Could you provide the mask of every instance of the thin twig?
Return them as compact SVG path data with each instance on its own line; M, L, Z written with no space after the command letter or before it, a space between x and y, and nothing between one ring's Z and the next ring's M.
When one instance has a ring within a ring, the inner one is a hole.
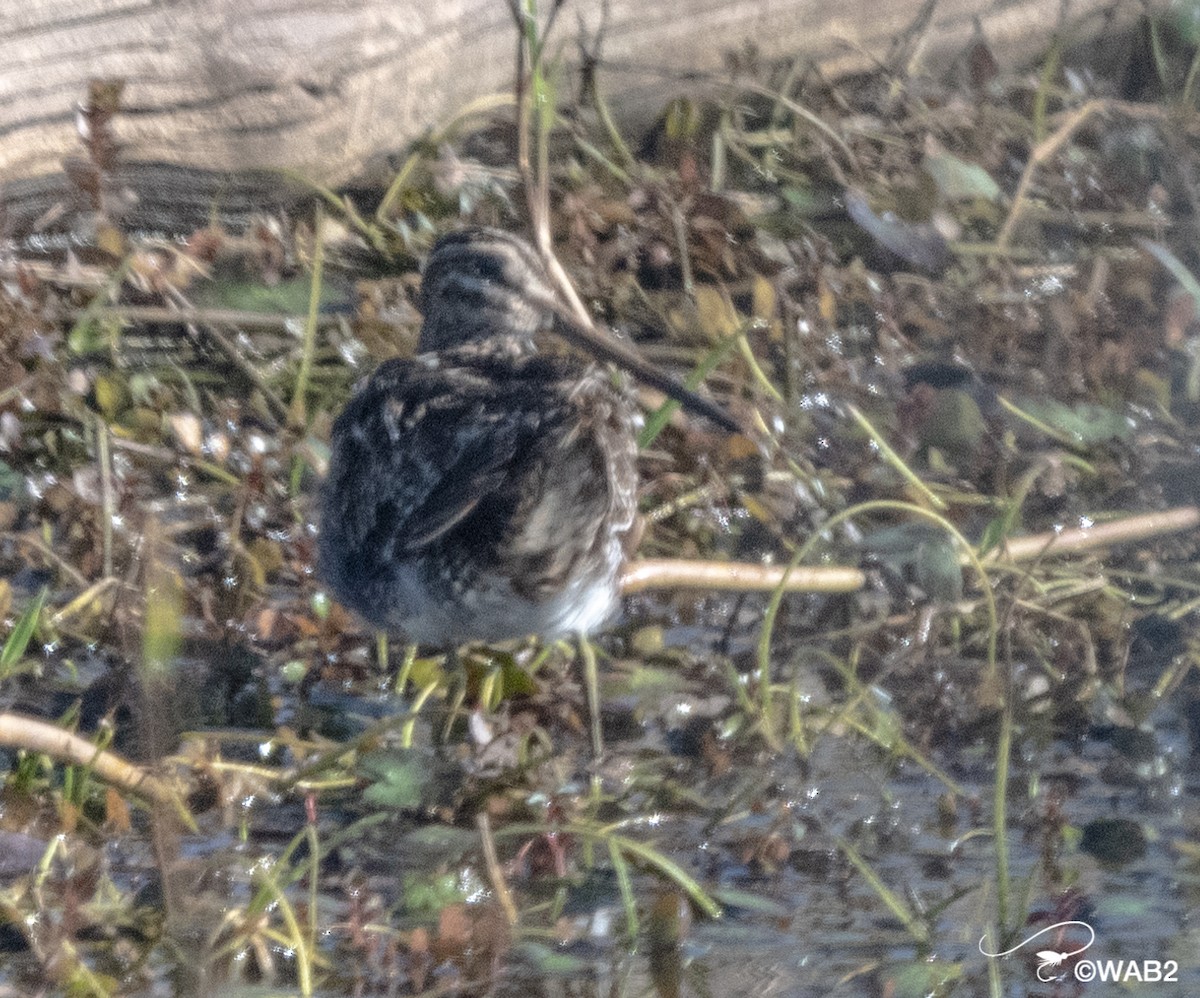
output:
M115 513L115 505L109 443L109 431L106 423L101 417L97 417L95 423L97 438L97 454L101 491L102 575L106 578L113 576L113 520Z
M88 312L88 317L100 320L111 318L134 323L149 323L235 326L260 329L282 329L300 320L303 316L284 313L222 308L177 308L157 306L109 305ZM338 323L340 316L330 313L319 313L316 320L319 327L331 327ZM84 309L74 309L62 317L74 320L84 314Z
M316 344L317 322L320 311L324 259L323 212L318 204L316 212L313 233L314 245L312 259L309 306L304 327L300 363L288 416L289 424L295 427L303 427L306 420L306 398Z
M66 574L81 588L87 588L90 584L90 580L54 550L43 538L39 533L31 530L15 535L14 539L18 545L26 545L32 548L49 560L55 566Z
M835 566L795 567L789 573L786 566L767 566L751 563L700 561L681 559L639 559L627 565L621 576L621 591L628 594L654 589L713 590L736 592L773 592L786 576L785 591L817 593L854 592L864 587L866 574L856 568ZM1043 532L1039 534L1008 539L1002 548L994 550L981 559L983 564L1029 561L1047 555L1076 554L1121 544L1134 543L1173 533L1200 528L1200 507L1186 506L1148 514L1140 514L1092 526Z
M683 559L639 559L626 566L621 578L621 592L628 594L653 589L696 589L738 592L773 592L786 577L785 590L791 592L831 593L852 592L862 589L866 582L865 573L855 568L830 566L796 567L789 572L785 566L730 562L694 561Z
M1040 557L1045 554L1063 554L1085 552L1114 545L1145 541L1156 537L1200 527L1200 507L1187 506L1151 513L1139 514L1091 526L1045 532L1035 535L1008 539L1001 550L995 551L985 558L985 562L1007 558L1016 561L1025 561Z
M1035 172L1043 162L1053 156L1092 115L1108 105L1104 99L1095 99L1086 103L1079 108L1051 135L1034 147L1018 184L1009 214L996 239L996 247L1006 249L1023 210Z
M288 408L253 365L247 360L232 341L227 338L217 325L205 325L206 332L220 348L239 371L250 380L261 393L273 417L281 424L286 424L288 417Z
M550 277L580 323L590 329L595 326L592 319L553 250L550 229L548 158L543 130L539 128L538 169L534 169L531 158L531 140L533 127L532 100L540 80L540 61L545 42L545 32L539 37L533 10L522 10L519 0L509 0L509 6L518 30L516 89L518 140L517 167L525 192L534 244ZM545 30L552 24L559 5L555 3Z
M91 741L48 722L9 711L0 712L0 746L41 753L66 763L89 767L104 780L127 791L140 794L159 803L172 805L186 813L178 793L167 783L112 751L99 749Z
M848 411L857 424L866 432L880 452L885 461L897 471L917 494L921 496L934 510L944 511L948 505L931 490L895 451L856 406L848 405Z
M774 100L785 107L793 113L811 124L830 139L845 157L848 164L854 171L859 172L860 168L857 158L851 148L836 130L816 114L785 94L749 80L739 80L737 86L741 89L756 93Z
M51 621L55 627L62 627L65 623L88 607L95 604L112 590L120 586L120 580L109 573L88 587L52 615Z
M525 193L531 224L535 229L538 209L535 194L535 182L530 155L530 110L527 92L529 87L526 64L527 42L527 14L522 8L519 0L507 0L517 31L516 67L514 88L517 113L517 168Z
M241 481L236 475L222 467L211 462L173 451L167 448L114 436L110 441L111 447L172 464L178 463L208 475L229 485L238 485Z
M681 207L672 198L671 203L671 220L673 232L676 240L680 263L682 284L684 293L690 298L694 298L695 292L695 284L688 244L687 224Z
M476 822L481 838L485 864L493 890L509 925L515 927L519 920L519 914L504 876L503 870L499 862L489 818L486 812L481 812L477 815Z

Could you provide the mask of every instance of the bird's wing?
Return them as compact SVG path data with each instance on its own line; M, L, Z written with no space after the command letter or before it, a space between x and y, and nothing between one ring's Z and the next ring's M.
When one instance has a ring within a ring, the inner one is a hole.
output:
M405 449L410 470L422 457L428 460L424 494L418 505L410 507L402 523L396 523L402 555L414 554L460 522L474 510L482 499L500 488L509 474L519 436L518 427L492 418L493 414L482 408L466 409L456 406L454 413L446 412L446 422L458 426L457 432L444 432L445 427L424 422L409 435Z
M517 405L509 381L463 367L431 367L418 361L392 361L380 368L335 423L330 474L326 484L326 509L343 518L331 528L343 533L347 548L361 551L366 560L382 567L397 558L411 557L466 518L484 498L502 488L524 443L536 435L544 413L538 407Z

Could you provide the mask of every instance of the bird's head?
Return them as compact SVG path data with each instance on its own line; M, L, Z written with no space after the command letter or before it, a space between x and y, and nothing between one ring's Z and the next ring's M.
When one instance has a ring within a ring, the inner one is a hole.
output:
M532 350L534 335L550 327L554 316L540 303L552 298L544 268L532 247L522 239L502 231L488 228L467 228L441 237L433 247L424 269L419 304L424 318L417 349L423 353L501 338Z

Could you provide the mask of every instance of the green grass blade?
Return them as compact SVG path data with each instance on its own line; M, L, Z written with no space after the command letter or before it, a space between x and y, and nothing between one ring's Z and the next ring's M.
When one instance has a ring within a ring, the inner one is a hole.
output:
M23 657L34 632L49 591L44 587L22 614L0 651L0 680L7 678L10 672Z

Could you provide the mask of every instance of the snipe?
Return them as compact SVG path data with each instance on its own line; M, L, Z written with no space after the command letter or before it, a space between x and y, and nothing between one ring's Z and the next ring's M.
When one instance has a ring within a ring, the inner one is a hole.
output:
M422 326L417 357L384 362L349 403L333 426L329 473L323 489L319 555L321 573L337 598L378 628L401 631L414 642L445 646L538 634L550 636L597 629L610 614L618 596L618 574L636 535L636 408L602 368L577 358L538 353L533 339L555 323L554 298L533 248L514 236L494 230L470 229L441 238L428 258L421 289Z

